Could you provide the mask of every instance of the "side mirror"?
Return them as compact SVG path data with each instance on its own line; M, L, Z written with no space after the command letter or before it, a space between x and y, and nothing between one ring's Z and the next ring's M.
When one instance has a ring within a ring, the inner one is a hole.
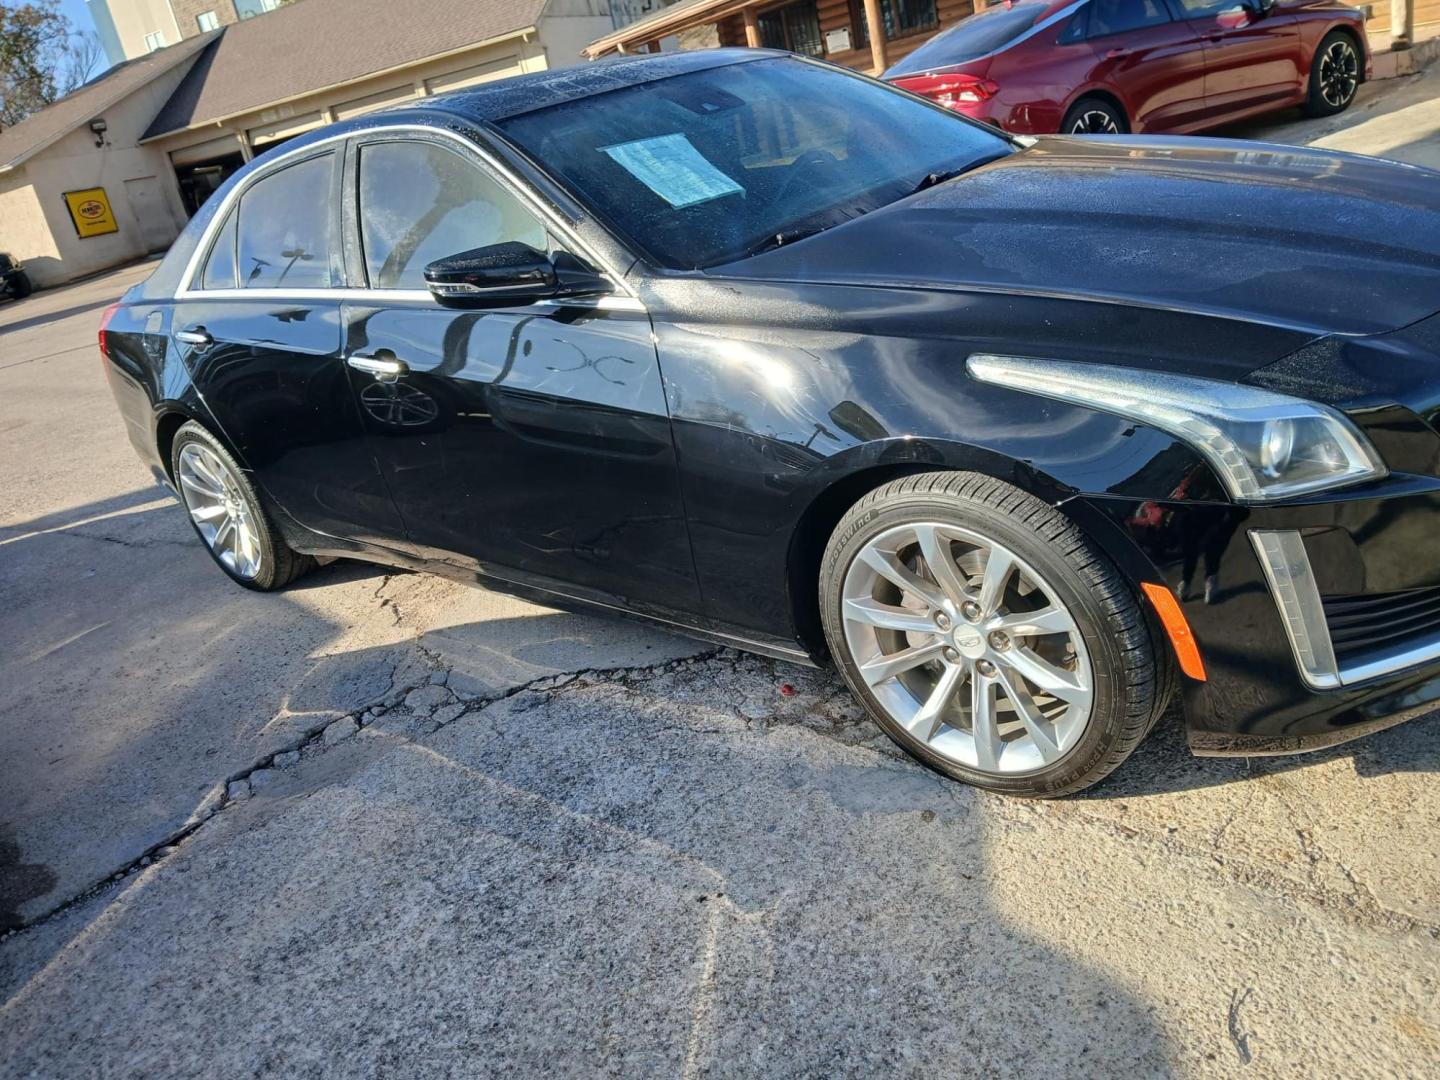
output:
M431 293L443 305L457 307L502 307L567 296L597 295L610 292L610 283L599 275L582 268L566 255L555 262L546 254L520 242L506 242L460 253L428 264L424 271L424 278Z

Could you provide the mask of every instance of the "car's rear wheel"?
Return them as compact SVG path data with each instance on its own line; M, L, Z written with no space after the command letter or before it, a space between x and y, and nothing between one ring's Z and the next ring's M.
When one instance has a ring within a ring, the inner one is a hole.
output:
M267 514L255 488L226 448L200 424L190 421L178 429L172 447L172 474L193 527L216 563L233 580L247 588L264 591L281 588L316 565L312 557L296 552L285 543Z
M990 790L1021 796L1059 796L1086 788L1117 768L1145 735L1168 700L1173 675L1135 593L1108 558L1062 513L1009 484L970 473L928 473L891 482L866 496L839 522L825 552L820 581L823 623L832 654L849 685L882 729L909 753L947 775Z
M1362 75L1359 53L1353 38L1344 32L1332 31L1322 40L1312 63L1305 111L1312 116L1324 116L1336 114L1348 108L1355 98Z
M1086 98L1077 102L1067 113L1061 128L1061 134L1078 135L1107 135L1126 134L1129 129L1128 122L1122 111L1115 104L1099 98Z
M12 296L18 300L29 297L33 291L33 285L26 272L20 271L13 276L9 283L9 290Z

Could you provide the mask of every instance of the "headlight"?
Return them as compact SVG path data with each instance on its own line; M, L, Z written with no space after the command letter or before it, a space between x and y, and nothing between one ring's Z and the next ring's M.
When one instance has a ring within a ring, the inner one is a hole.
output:
M1343 414L1327 406L1241 385L1105 365L990 355L971 355L967 370L977 379L1117 414L1159 428L1189 443L1211 463L1236 502L1259 503L1384 477L1388 470L1370 443Z

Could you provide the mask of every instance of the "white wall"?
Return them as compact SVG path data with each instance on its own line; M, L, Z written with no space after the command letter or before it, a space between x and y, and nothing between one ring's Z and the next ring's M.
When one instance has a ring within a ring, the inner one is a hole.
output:
M126 57L131 59L145 55L150 51L144 40L146 34L156 31L163 32L165 45L174 45L182 39L177 23L167 0L109 0L108 7L120 45Z
M171 243L187 220L172 167L164 152L154 147L139 147L136 141L179 83L189 65L182 64L102 113L108 126L106 147L98 148L86 124L28 160L22 168L25 182L34 190L27 209L22 200L16 204L17 213L0 212L0 247L25 261L33 281L40 286L52 285L136 259ZM119 227L117 233L87 238L78 237L63 198L65 192L103 186ZM126 181L154 177L159 197L140 220L127 195ZM48 231L49 245L35 243L37 229ZM8 178L0 174L0 185Z
M59 252L50 233L40 201L25 170L22 168L0 175L0 252L5 252L26 263L58 258Z
M539 20L538 28L540 40L545 49L548 67L552 69L577 65L585 61L581 54L584 47L596 39L612 32L613 26L609 14L593 15L552 15L557 6L553 2L547 9L546 16Z

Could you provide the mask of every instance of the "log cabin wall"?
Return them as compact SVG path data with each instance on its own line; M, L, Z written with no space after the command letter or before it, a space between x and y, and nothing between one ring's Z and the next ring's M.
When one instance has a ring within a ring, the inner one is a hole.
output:
M831 31L849 28L853 48L846 51L826 54L826 59L867 73L871 70L872 59L869 44L862 44L859 28L863 15L863 0L832 0L815 0L822 38ZM973 0L937 0L938 26L887 40L887 55L889 63L893 64L939 31L974 13L976 7ZM725 46L742 46L746 44L743 17L735 15L721 21L718 25L720 45ZM761 12L788 5L780 3L757 9Z

